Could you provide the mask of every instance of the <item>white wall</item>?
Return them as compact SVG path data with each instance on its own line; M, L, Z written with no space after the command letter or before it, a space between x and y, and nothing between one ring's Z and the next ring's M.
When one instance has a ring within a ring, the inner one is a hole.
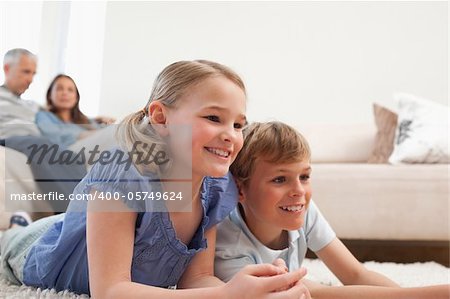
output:
M13 48L25 48L34 53L39 53L40 43L42 30L40 25L42 21L43 4L42 1L0 1L0 52L1 64L3 67L3 58L7 51ZM42 77L37 76L31 86L23 95L24 98L37 100L40 103L44 103L43 94L45 94L44 87L41 80ZM4 83L4 74L3 69L0 72L0 84ZM42 61L38 60L38 65Z
M149 95L152 83L158 72L166 65L177 60L198 58L216 60L231 67L241 74L247 85L249 97L248 116L250 120L280 119L294 125L309 123L372 123L372 102L377 101L393 107L392 93L398 91L409 92L447 104L448 94L448 19L447 2L222 2L108 2L106 10L106 22L100 104L100 113L120 117L144 107Z
M99 106L101 90L100 84L102 75L103 52L105 25L106 2L100 1L72 1L70 8L70 13L67 40L67 45L64 54L65 54L64 69L76 82L80 92L80 108L86 115L91 116L99 115Z

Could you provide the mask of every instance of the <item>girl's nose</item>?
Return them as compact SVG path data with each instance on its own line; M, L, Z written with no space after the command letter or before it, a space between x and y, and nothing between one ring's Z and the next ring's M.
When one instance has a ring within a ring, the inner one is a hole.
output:
M221 135L222 140L228 142L233 142L235 137L235 133L234 127L231 127L227 126L225 127L224 127L222 132Z

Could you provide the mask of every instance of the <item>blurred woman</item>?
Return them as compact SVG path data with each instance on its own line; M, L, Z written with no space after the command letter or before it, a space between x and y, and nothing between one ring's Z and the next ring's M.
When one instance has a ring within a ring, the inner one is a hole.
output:
M79 110L80 94L74 80L69 76L61 74L54 78L49 87L46 94L47 104L47 111L41 111L37 113L35 121L41 132L45 136L54 143L64 147L67 147L74 143L78 140L87 137L103 126L113 123L115 119L104 117L98 117L94 119L90 119Z

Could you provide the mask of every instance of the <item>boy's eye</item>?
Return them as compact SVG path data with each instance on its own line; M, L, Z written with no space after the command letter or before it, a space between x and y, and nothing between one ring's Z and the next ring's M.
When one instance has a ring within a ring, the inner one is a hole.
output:
M282 183L286 181L286 178L283 176L279 176L281 177L277 177L272 180L274 183Z
M206 116L205 118L213 122L220 122L220 118L218 116L214 115L208 115L210 116Z
M301 175L300 178L301 181L308 181L310 179L310 175Z

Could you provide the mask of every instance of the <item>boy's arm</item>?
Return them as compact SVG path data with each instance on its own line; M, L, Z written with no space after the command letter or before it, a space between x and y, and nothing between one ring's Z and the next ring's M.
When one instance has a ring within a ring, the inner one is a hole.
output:
M369 270L364 267L353 255L337 237L332 242L316 253L317 255L336 276L344 285L367 285L380 286L399 287L399 285L383 275Z
M362 298L367 299L426 299L430 298L437 299L448 299L450 294L450 286L446 285L430 286L422 287L406 288L374 286L355 286L326 286L315 282L309 281L304 279L303 282L310 292L312 299L358 299Z

